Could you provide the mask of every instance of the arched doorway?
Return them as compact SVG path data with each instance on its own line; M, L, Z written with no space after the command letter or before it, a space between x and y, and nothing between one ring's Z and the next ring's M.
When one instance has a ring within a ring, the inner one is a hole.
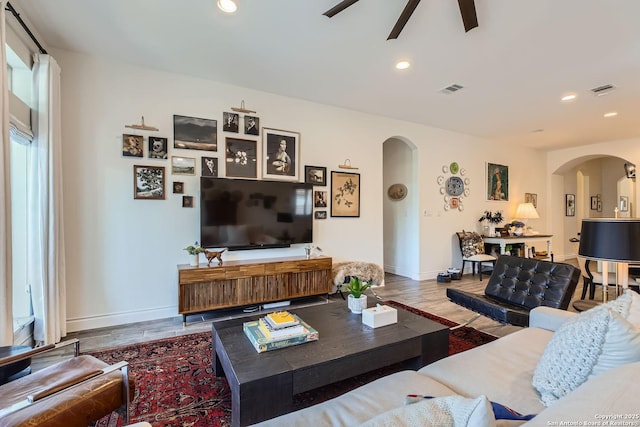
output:
M417 147L409 141L401 137L392 137L383 142L383 201L384 271L419 280L420 239L419 206L419 188L417 176ZM405 194L396 190L406 188Z

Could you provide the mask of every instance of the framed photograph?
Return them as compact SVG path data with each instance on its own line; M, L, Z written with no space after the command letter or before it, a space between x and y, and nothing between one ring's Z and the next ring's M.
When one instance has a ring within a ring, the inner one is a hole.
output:
M315 211L314 214L314 218L317 219L327 219L327 212L325 211Z
M360 174L335 171L331 171L331 217L360 217Z
M565 216L575 216L575 194L566 194L565 197Z
M239 131L239 114L235 113L227 112L223 112L223 131L227 132L231 132L238 133Z
M305 165L305 183L312 184L318 186L326 186L326 167L313 166Z
M536 208L537 210L537 194L533 193L525 193L525 203L532 203L535 209Z
M134 165L133 168L134 190L134 199L161 200L165 199L165 167Z
M195 158L186 157L172 156L171 158L172 174L177 175L195 175Z
M211 177L218 177L218 159L209 157L201 157L201 171L202 176Z
M173 185L173 193L176 194L183 194L184 192L184 183L182 182L174 181L172 185Z
M244 133L248 135L259 135L259 118L254 116L244 116Z
M150 136L148 139L148 157L154 159L168 159L168 142L167 138L155 137Z
M598 197L596 196L591 196L590 198L590 202L591 206L590 209L593 210L597 210L598 208Z
M216 120L174 115L174 148L213 151L217 151L217 122Z
M326 208L327 206L327 192L325 191L314 191L314 207L317 208Z
M226 137L226 144L225 152L226 174L227 177L251 178L257 178L257 141Z
M182 207L185 208L193 208L194 206L194 197L192 196L183 196L182 199Z
M263 145L262 150L263 163L262 174L263 178L282 180L299 181L299 174L298 170L300 146L300 133L282 130L263 128Z
M143 136L141 135L123 134L122 155L128 157L143 157Z
M619 204L619 208L621 212L628 212L629 210L629 197L627 196L620 196Z
M508 166L490 163L487 163L487 200L498 201L509 201L509 194L508 189L509 185Z

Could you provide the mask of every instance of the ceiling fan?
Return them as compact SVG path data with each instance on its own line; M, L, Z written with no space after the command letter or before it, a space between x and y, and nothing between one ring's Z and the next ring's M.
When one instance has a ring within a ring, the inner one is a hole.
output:
M465 30L467 32L478 26L475 4L475 0L458 0L460 10ZM393 39L397 39L399 35L420 2L420 0L409 0L388 37L387 40ZM330 18L357 2L358 0L343 0L335 6L324 13L323 15Z

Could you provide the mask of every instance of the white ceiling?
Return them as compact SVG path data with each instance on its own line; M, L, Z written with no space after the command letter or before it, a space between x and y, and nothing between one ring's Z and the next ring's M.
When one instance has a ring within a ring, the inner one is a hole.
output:
M218 10L215 0L11 0L12 4L24 12L49 47L90 53L107 58L403 120L525 146L546 149L634 137L640 135L640 73L640 0L476 0L479 27L465 34L456 0L423 0L397 40L385 40L407 2L403 0L362 0L330 19L321 15L340 0L238 0L240 10L229 16ZM589 90L609 83L618 88L606 96L596 97ZM402 72L393 69L396 60L410 58L413 67ZM465 88L450 96L438 91L455 82ZM567 92L576 92L578 97L573 103L562 103L559 98ZM615 110L619 116L605 119L602 114Z

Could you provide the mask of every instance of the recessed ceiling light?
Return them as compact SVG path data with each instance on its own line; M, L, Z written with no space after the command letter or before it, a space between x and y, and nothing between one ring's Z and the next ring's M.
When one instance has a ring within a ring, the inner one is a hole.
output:
M607 118L609 117L613 117L618 115L618 113L614 111L613 112L609 112L604 114L603 116Z
M577 96L577 95L572 93L566 95L561 98L561 101L565 102L574 101Z
M404 60L397 62L395 67L400 70L408 69L411 65L412 64L408 61Z
M540 128L532 130L532 133L537 133L544 132L544 129Z
M220 10L221 10L226 13L234 13L237 9L237 5L235 1L233 0L217 0L217 4Z

